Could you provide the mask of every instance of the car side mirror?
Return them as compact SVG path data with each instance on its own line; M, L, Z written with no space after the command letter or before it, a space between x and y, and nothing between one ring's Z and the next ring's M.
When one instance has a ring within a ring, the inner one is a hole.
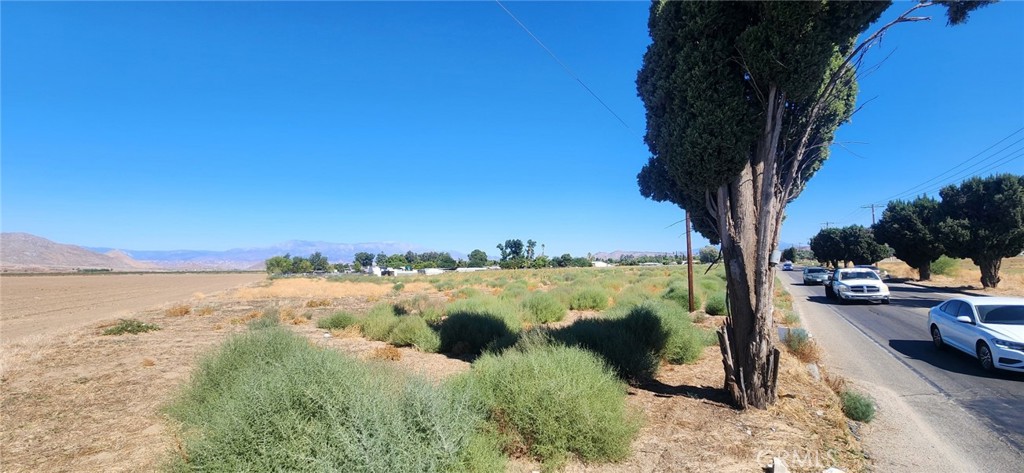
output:
M971 324L974 322L973 321L970 317L966 316L959 316L955 319L959 322L964 323Z

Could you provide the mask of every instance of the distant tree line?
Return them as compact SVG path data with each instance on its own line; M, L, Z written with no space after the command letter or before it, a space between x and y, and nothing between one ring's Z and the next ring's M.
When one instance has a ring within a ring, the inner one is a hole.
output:
M317 272L344 271L348 269L349 265L342 263L333 265L329 263L328 258L319 252L315 252L307 258L288 254L281 256L275 256L267 259L265 263L267 272L272 275L287 274L301 274Z
M1000 174L986 178L974 177L959 184L947 186L940 190L940 201L923 195L911 201L895 200L888 204L880 220L869 229L858 226L822 230L810 240L816 260L836 266L841 261L865 264L877 261L886 256L886 248L890 248L896 257L918 271L920 280L930 280L932 263L943 255L958 258L969 258L980 268L982 287L997 287L1002 259L1020 254L1024 249L1024 175Z

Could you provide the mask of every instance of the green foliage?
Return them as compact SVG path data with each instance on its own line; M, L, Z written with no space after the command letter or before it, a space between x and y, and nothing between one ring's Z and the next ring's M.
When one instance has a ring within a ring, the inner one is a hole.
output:
M606 308L610 297L608 292L602 287L590 285L584 285L574 289L571 295L568 305L571 310L602 310Z
M958 271L959 264L958 260L942 255L934 261L930 263L932 273L947 276L955 276Z
M251 330L259 330L276 327L280 324L280 312L275 308L264 310L261 316L249 322L248 327Z
M872 264L888 256L889 249L878 243L869 229L859 225L851 225L843 228L827 228L822 230L810 239L810 246L816 258L822 263L838 267L840 262L851 261L855 264Z
M939 234L947 255L960 258L970 258L982 272L981 282L984 287L997 287L1000 280L999 271L1002 258L1015 256L1024 250L1024 175L1001 174L983 178L975 177L965 181L958 186L948 186L939 191L942 198L940 209L945 218L939 223Z
M475 362L472 371L454 381L462 390L470 392L490 414L490 418L500 426L506 451L515 452L524 451L543 462L546 469L558 468L573 454L585 462L617 461L628 456L631 444L639 429L638 416L627 408L625 387L597 357L581 349L561 346L541 345L522 350L510 350L501 355L485 354Z
M909 202L898 200L889 202L881 218L872 228L875 238L881 243L886 244L894 250L895 256L920 272L920 279L927 280L930 272L930 263L943 254L944 249L939 239L938 224L941 218L938 201L924 196Z
M811 342L810 337L807 331L803 329L790 329L784 340L784 342L788 349L795 354L803 352Z
M182 455L173 455L172 471L363 471L396 472L501 471L504 467L496 437L489 433L484 412L466 398L466 394L398 374L380 365L369 365L328 350L315 348L302 338L280 328L247 333L230 338L218 351L203 360L186 388L166 411L184 428L181 438Z
M709 315L725 315L727 310L726 297L725 293L713 293L708 299L705 308L705 312Z
M699 358L706 341L700 329L694 326L684 311L674 304L650 301L632 307L618 306L608 311L604 319L581 319L569 326L550 332L550 340L570 346L579 346L598 354L611 366L622 379L629 381L638 381L652 378L656 374L662 359L677 364L692 362Z
M393 306L388 304L378 304L372 308L363 319L360 326L363 334L368 339L380 341L389 341L390 334L399 321Z
M402 291L405 287L405 286L404 282L399 281L401 282L396 282L392 287L392 291L398 292Z
M446 309L447 317L439 327L440 343L440 351L458 354L477 354L494 341L519 333L522 327L523 316L518 306L492 297L485 296L454 301Z
M869 422L874 418L875 412L875 404L872 399L864 395L851 390L845 390L839 395L842 403L842 410L847 417L853 420L861 422Z
M357 252L354 256L354 261L362 267L369 267L373 265L374 261L374 255L370 253L364 252Z
M698 253L698 259L700 263L705 264L709 264L713 263L719 259L720 253L718 248L713 246L708 245L701 248Z
M511 301L518 301L524 298L529 293L528 288L528 283L524 280L516 280L505 286L499 297L504 300Z
M135 334L143 333L151 331L160 330L160 327L154 324L145 323L134 319L122 319L115 325L110 327L103 331L103 335L112 335Z
M266 270L269 274L273 275L291 273L291 262L290 255L286 255L282 256L275 256L266 260Z
M483 251L479 249L475 249L469 253L468 258L469 259L468 264L469 267L486 267L488 264L488 259L487 254Z
M437 333L431 328L427 324L424 318L416 315L407 315L398 318L398 322L390 332L388 342L396 346L413 346L421 351L432 353L436 353L440 346L440 339Z
M318 321L317 326L318 328L328 330L338 330L346 328L356 323L357 319L355 316L347 312L340 311Z
M530 321L538 323L546 323L557 322L563 320L567 313L567 308L554 296L545 292L533 292L523 300L522 304L529 316Z
M454 297L457 298L466 299L480 296L483 294L480 290L473 287L461 287L454 293Z
M656 298L640 285L631 285L622 289L619 293L614 296L615 307L624 306L629 306L638 305L646 301L655 299Z
M662 296L665 299L673 301L680 305L683 309L689 310L689 292L687 282L684 280L674 280L669 285ZM702 304L702 301L699 293L695 289L694 298L694 302L695 308L700 308Z

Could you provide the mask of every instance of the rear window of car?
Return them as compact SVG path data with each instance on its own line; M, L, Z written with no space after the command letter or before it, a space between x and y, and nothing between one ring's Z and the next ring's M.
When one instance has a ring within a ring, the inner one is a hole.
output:
M871 271L857 271L853 272L840 272L840 280L867 279L879 279L875 273Z
M1024 305L978 305L976 307L982 322L990 324L1024 325Z
M829 272L826 269L822 268L809 268L805 271L809 274L821 274Z

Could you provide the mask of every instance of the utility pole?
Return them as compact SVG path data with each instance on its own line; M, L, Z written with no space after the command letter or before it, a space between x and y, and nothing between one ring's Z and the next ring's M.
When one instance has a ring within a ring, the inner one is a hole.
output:
M827 221L822 223L822 225L824 225L826 229L831 227L830 226L831 224L838 223L836 222Z
M860 208L870 208L872 213L872 226L874 226L876 221L875 216L875 210L876 204L871 204L869 205L863 206Z
M694 290L693 281L693 264L691 240L691 225L688 211L685 211L686 240L687 248L687 263L688 285L688 292L689 312L694 312L695 310Z

